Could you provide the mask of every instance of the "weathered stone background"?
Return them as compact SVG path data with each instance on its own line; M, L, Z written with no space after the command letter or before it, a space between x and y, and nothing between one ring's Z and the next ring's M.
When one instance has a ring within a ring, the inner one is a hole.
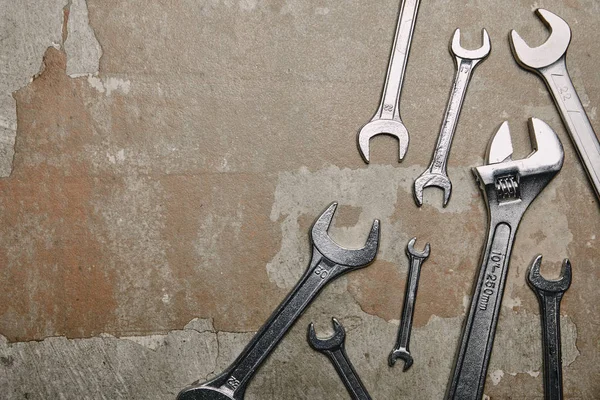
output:
M510 120L516 158L531 151L525 121L533 115L548 122L562 139L566 155L564 168L527 212L517 236L485 393L492 399L543 399L538 301L525 283L525 270L536 253L544 254L544 275L555 277L565 256L573 261L574 281L562 304L565 396L569 399L600 399L600 253L598 249L599 207L542 80L516 66L506 38L515 27L530 44L542 43L548 33L531 11L545 6L569 21L574 33L567 64L592 123L599 132L600 78L599 2L595 0L531 1L422 1L401 102L401 112L412 139L404 162L396 163L397 143L388 136L372 140L372 164L364 165L355 147L355 134L377 107L397 17L398 0L344 1L318 0L19 0L0 0L0 292L0 391L4 399L173 399L186 384L214 376L231 362L305 270L309 256L308 229L315 218L333 199L341 202L330 234L343 245L360 247L373 218L382 219L382 246L375 264L331 283L289 334L250 384L247 399L344 399L349 398L327 359L309 349L305 341L306 324L315 320L319 332L328 333L331 315L347 326L347 351L374 398L440 399L445 391L486 230L486 210L469 168L481 165L488 140L503 120ZM419 210L412 200L412 182L430 161L455 69L446 46L456 26L462 28L464 47L479 47L482 26L492 35L493 53L475 72L449 159L454 192L448 208L441 208L441 191L426 190L426 204ZM407 267L404 247L411 236L418 236L418 247L430 241L433 252L422 273L411 344L416 363L409 372L388 368L386 358L394 343L403 298Z

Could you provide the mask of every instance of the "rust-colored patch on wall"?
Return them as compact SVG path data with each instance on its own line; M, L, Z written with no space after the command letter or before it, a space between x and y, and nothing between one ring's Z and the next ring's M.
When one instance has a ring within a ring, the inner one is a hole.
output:
M17 93L18 133L13 173L11 177L0 181L0 225L2 226L0 256L3 278L0 283L0 332L12 341L41 339L49 335L90 336L101 332L113 321L113 273L106 269L99 245L89 228L94 218L89 201L95 184L95 178L88 175L89 165L79 157L83 144L90 135L91 123L82 105L83 101L77 94L77 83L65 75L66 62L64 53L50 47L45 56L43 73L28 86Z

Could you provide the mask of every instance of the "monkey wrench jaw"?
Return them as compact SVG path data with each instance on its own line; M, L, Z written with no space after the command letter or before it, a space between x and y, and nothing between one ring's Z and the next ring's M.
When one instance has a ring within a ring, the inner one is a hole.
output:
M487 154L487 165L474 168L473 171L480 185L486 199L486 203L490 212L497 210L508 218L518 213L519 217L536 197L560 170L564 159L564 153L562 145L556 133L542 120L535 118L529 118L529 131L533 149L532 153L524 159L518 160L512 160L512 146L508 124L504 122L492 139Z

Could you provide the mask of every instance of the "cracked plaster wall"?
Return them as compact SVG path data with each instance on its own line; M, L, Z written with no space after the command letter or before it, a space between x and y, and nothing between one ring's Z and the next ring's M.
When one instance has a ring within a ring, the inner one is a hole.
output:
M285 0L169 2L71 0L0 2L1 79L0 202L0 387L8 398L167 399L191 382L216 375L232 361L305 270L310 252L306 234L315 217L332 199L341 202L330 234L343 245L360 246L373 218L382 219L382 243L376 263L330 284L265 364L249 388L247 398L347 398L329 361L308 349L304 329L311 320L325 333L331 316L337 316L348 330L347 350L374 398L441 398L445 390L484 235L486 211L469 169L480 164L489 137L502 120L510 119L516 158L530 151L524 120L533 114L551 124L565 144L565 167L525 215L515 244L485 394L491 398L542 398L538 305L523 277L534 254L544 253L544 273L556 273L564 256L572 259L575 279L562 304L563 352L566 398L600 399L599 296L594 284L600 277L597 261L598 206L555 110L539 79L517 68L504 37L514 27L528 40L541 42L547 33L530 12L539 6L553 10L570 22L575 33L568 57L572 77L595 128L600 85L594 66L598 64L597 38L588 28L598 21L597 1L518 1L514 7L470 1L458 8L443 0L421 4L401 105L402 114L412 138L405 162L395 163L396 142L385 136L371 141L372 164L364 166L355 148L355 131L369 118L378 99L396 18L397 1L379 0L377 4ZM488 28L495 50L475 73L454 142L449 172L455 186L449 207L441 208L441 192L427 190L423 209L413 206L411 182L428 163L454 71L446 44L456 25L462 28L465 47L477 47L480 27ZM412 235L432 244L432 255L423 268L411 345L416 361L409 373L387 367L386 360L396 334L407 270L403 247Z

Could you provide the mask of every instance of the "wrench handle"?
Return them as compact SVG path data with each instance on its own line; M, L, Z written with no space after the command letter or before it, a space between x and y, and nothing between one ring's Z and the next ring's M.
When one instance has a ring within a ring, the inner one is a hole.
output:
M394 350L404 349L409 353L409 344L413 319L415 301L416 299L421 267L425 259L423 258L413 257L411 259L411 263L408 274L401 318L396 344Z
M397 24L394 42L391 53L380 106L372 120L383 119L399 119L399 100L411 43L420 0L403 0Z
M328 357L334 366L340 378L353 399L356 400L371 400L370 396L347 356L344 345L343 344L340 348L334 351L326 351L324 352Z
M273 350L289 329L303 313L306 308L326 284L345 272L344 268L326 259L313 246L313 256L310 266L301 279L285 299L273 313L248 344L229 369L207 385L229 393L233 398L242 399L248 383L261 364Z
M456 72L449 100L446 109L437 142L429 169L431 173L435 173L447 175L447 163L453 138L467 90L473 71L478 64L480 60L469 60L455 57L456 68Z
M561 345L560 322L560 302L564 293L556 293L542 297L537 295L540 305L542 328L542 334L544 361L544 396L545 400L562 400L563 396L562 383L562 358Z
M496 222L492 219L488 234L488 238L483 256L482 263L464 328L459 351L446 399L475 400L480 400L482 397L500 309L515 232L514 228L506 222Z
M600 200L600 143L571 80L566 67L566 63L564 57L552 65L539 71L536 70L542 77L549 89L571 139L575 146L576 150L593 187L598 200Z

